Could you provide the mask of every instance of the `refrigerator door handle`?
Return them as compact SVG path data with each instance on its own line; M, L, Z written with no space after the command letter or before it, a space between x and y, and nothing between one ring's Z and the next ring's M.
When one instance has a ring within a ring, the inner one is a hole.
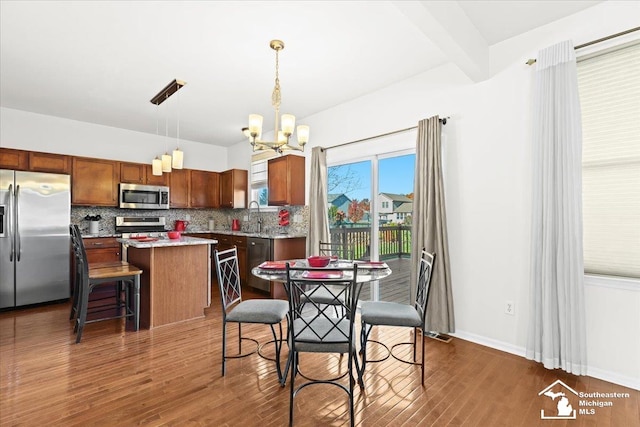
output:
M9 257L9 261L12 262L15 254L15 241L12 234L14 229L13 218L14 211L13 184L10 184L8 188L9 197L8 210L8 219L7 221L8 235L10 242L11 247Z
M19 224L19 203L20 189L20 185L16 185L15 202L16 206L15 211L16 233L17 248L16 253L16 261L19 262L21 257L21 240Z

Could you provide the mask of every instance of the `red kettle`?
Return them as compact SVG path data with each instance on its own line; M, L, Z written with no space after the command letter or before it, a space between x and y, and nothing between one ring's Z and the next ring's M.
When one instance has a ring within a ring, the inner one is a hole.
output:
M241 227L240 226L240 221L237 219L233 219L232 222L232 230L235 231L240 231Z
M180 220L176 220L175 223L174 229L177 231L186 231L186 227L189 225L189 221Z

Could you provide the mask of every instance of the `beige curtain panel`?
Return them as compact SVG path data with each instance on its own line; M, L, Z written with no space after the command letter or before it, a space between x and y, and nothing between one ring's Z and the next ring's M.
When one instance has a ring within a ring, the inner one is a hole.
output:
M320 147L316 147L312 148L311 163L309 201L309 232L307 238L307 255L318 255L319 242L329 242L329 221L327 213L328 200L327 196L328 180L326 156L326 151Z
M413 211L412 216L412 248L411 295L414 300L420 251L424 247L427 251L436 253L436 262L434 267L426 316L426 331L445 333L455 332L455 326L448 243L444 188L442 176L441 153L441 124L438 116L419 121L416 148L416 156Z

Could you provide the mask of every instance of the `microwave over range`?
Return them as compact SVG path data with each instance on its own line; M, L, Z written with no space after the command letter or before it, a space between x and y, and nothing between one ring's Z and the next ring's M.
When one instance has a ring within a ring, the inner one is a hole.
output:
M119 183L119 207L130 209L169 209L170 205L169 187L165 186L154 186L123 183Z

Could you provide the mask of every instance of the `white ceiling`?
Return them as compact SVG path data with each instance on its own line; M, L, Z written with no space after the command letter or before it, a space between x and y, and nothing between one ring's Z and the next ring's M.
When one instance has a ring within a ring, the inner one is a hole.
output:
M180 138L227 147L243 140L240 132L251 112L265 115L265 132L272 128L273 112L270 103L275 71L275 55L268 42L278 37L287 45L280 55L280 76L282 91L282 111L305 117L452 61L476 82L488 77L488 46L595 5L601 1L269 1L0 1L0 106L154 134L175 136L178 113L180 118ZM174 78L187 81L186 87L157 108L149 100Z

